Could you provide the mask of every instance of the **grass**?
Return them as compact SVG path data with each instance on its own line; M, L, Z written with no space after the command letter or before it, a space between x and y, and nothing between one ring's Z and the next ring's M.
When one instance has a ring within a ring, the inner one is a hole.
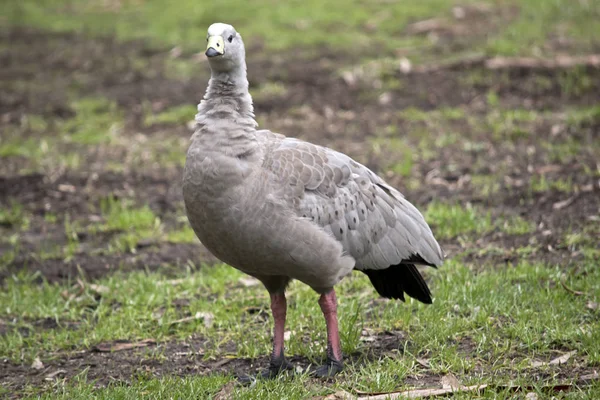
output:
M149 112L145 115L144 122L144 126L151 126L157 124L163 124L184 125L189 122L193 121L194 117L197 112L197 108L192 105L181 105L168 109L156 114Z
M135 252L138 243L144 239L158 238L160 234L161 223L159 218L152 211L148 206L134 207L128 202L123 200L116 200L112 198L107 198L102 201L100 206L105 222L98 228L102 231L110 231L119 232L113 237L109 246L109 251L111 250Z
M124 168L141 167L156 164L168 169L181 167L185 160L185 152L188 144L187 139L180 136L173 136L170 130L174 127L180 129L193 119L195 114L195 106L187 105L172 108L156 114L147 113L143 122L144 127L165 127L150 137L143 135L122 135L124 124L123 115L126 110L121 109L113 102L103 98L84 98L71 102L71 108L76 112L72 118L62 119L46 118L46 124L33 127L30 121L36 121L39 117L35 115L26 115L21 126L9 126L4 137L0 138L0 157L20 161L24 165L19 171L23 173L70 170L87 170L100 167L121 172Z
M174 243L193 243L197 242L197 238L195 234L189 225L186 220L185 224L179 229L171 231L166 234L166 241Z
M336 9L314 0L281 4L274 8L270 2L248 3L237 0L231 0L222 4L199 4L188 0L175 7L165 7L163 3L155 1L139 3L131 2L119 3L117 10L100 1L70 3L70 16L62 13L65 2L57 1L41 4L31 1L11 1L4 3L0 11L15 23L25 24L58 30L82 30L105 34L115 34L122 39L145 38L160 44L183 45L196 51L202 49L207 28L211 23L220 21L232 23L248 38L261 38L269 49L281 49L293 46L311 46L323 44L347 47L351 45L366 47L372 45L374 38L378 45L388 48L410 42L398 36L389 36L390 32L410 22L430 17L433 10L450 10L446 0L436 0L428 4L416 2L400 5L390 5L384 14L376 5L368 5L352 0L338 1L337 6L352 11L341 15ZM378 29L373 29L368 34L364 27L371 23L377 23ZM328 27L333 30L329 36L321 33ZM249 14L254 16L252 20L247 19Z
M519 2L519 17L511 24L505 27L501 34L488 41L487 51L496 54L506 55L525 54L536 52L543 52L542 47L552 35L563 35L571 37L581 42L583 47L591 45L596 41L592 34L600 26L597 18L600 14L600 5L596 2L585 2L581 1L573 2L565 0L554 1L534 0Z
M66 134L65 141L86 145L95 145L103 143L110 144L114 137L119 133L121 116L120 116L115 103L109 101L103 98L83 98L72 103L71 107L75 113L75 117L66 121L58 129Z
M161 45L181 45L195 51L202 50L207 26L216 21L233 23L247 38L260 38L268 49L287 49L297 46L306 47L324 45L332 48L384 50L428 44L425 37L406 35L405 28L409 23L440 16L451 20L452 5L468 5L470 1L456 2L443 0L378 4L364 3L353 0L336 0L335 6L312 0L274 5L267 1L249 3L238 0L229 0L225 3L200 5L190 0L179 2L177 6L166 6L160 1L108 3L98 0L88 2L59 0L47 1L42 3L31 0L10 0L2 3L0 12L11 24L26 25L60 31L81 31L94 34L115 35L122 39L144 38ZM600 7L596 2L560 0L550 2L542 0L528 0L519 2L484 2L493 8L514 8L513 17L503 23L503 29L498 32L490 31L486 41L479 41L475 47L491 54L525 54L542 51L542 46L554 35L563 35L576 41L583 48L591 48L596 42L593 34L599 30ZM345 9L346 13L339 13L338 9Z
M485 210L480 207L476 207L468 203L464 206L459 204L447 204L439 202L431 202L425 213L425 217L433 225L436 236L441 239L458 238L462 240L469 238L480 237L496 229L510 235L521 235L531 233L535 231L535 224L525 219L518 215L502 215L492 218L491 213Z
M44 119L37 115L25 115L19 126L9 126L6 133L0 142L0 157L15 157L27 160L27 172L35 171L58 170L66 168L77 169L81 167L82 161L82 153L86 150L102 145L106 146L123 144L119 134L122 127L122 116L115 103L103 98L82 97L71 102L70 107L74 112L74 117L66 119Z
M197 237L187 222L187 218L181 218L175 226L166 227L164 223L147 205L137 206L129 199L116 199L111 197L100 200L100 212L102 221L97 224L88 226L87 232L93 235L103 232L113 234L105 251L109 253L114 252L128 252L135 253L139 243L143 241L150 241L158 243L162 241L173 243L197 243ZM76 241L78 229L70 228L68 232L75 232L73 236Z
M0 209L0 226L10 228L23 229L27 229L29 223L29 219L24 212L21 204L14 202L10 205L12 206Z
M473 233L480 234L490 231L493 227L491 215L481 211L469 204L465 206L459 205L450 205L437 202L432 202L425 212L426 219L433 222L436 227L436 236L441 239L448 238L452 238L461 235Z
M573 186L570 177L566 179L550 179L543 175L534 175L531 179L530 183L530 187L532 191L537 193L546 192L550 190L556 190L561 192L570 193L572 192L572 188Z
M495 380L518 374L525 383L535 379L535 370L527 364L530 359L548 359L557 353L578 350L577 363L592 366L600 362L599 323L592 310L586 309L587 297L575 297L556 283L562 278L563 269L538 263L522 262L507 268L485 270L477 274L462 262L450 261L439 272L432 275L431 285L435 294L434 306L426 306L415 302L373 301L376 297L367 279L361 273L343 281L338 290L340 323L345 352L369 354L373 341L361 339L388 331L403 331L405 336L404 353L394 353L349 364L346 372L331 389L315 385L306 377L262 383L255 389L234 389L240 395L274 399L285 390L297 397L327 393L337 387L347 390L386 391L398 389L407 376L422 373L415 357L427 359L433 374L454 373L468 384L493 382L475 373L480 368L497 370L500 374ZM35 275L21 274L8 280L0 296L0 318L12 321L12 328L0 338L0 356L28 364L39 355L47 363L48 352L69 352L89 348L100 342L117 339L156 339L159 343L196 336L209 338L209 342L200 350L206 358L226 356L233 343L235 357L259 357L268 354L270 347L270 333L264 326L262 313L247 314L250 308L268 309L268 297L261 285L246 287L238 283L244 275L230 267L218 266L195 272L189 271L175 280L153 273L117 274L94 283L107 288L100 296L91 285L85 285L82 292L75 291L70 284L37 284ZM316 301L318 296L303 284L293 283L288 292L289 305L287 330L293 332L286 344L288 354L299 355L318 363L324 353L325 327ZM127 387L116 385L94 392L94 396L116 396L122 392L139 395L153 386L152 396L159 396L177 380L187 397L199 391L214 392L233 377L218 374L183 378L148 378L136 380ZM579 266L578 273L567 276L566 285L591 296L600 291L600 276L593 260L588 259ZM54 392L53 396L68 397L89 392L91 383L82 376ZM207 311L214 315L214 323L207 327L201 319L173 325L181 317ZM32 322L46 318L55 320L58 326L53 329L32 329ZM190 305L183 308L177 305L184 299ZM69 321L79 322L75 329L68 326ZM66 291L77 296L60 295Z

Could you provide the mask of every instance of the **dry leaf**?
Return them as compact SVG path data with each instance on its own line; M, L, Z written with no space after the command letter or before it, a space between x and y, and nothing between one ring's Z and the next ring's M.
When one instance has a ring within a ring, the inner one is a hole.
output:
M76 191L76 190L75 186L68 184L60 184L58 185L58 189L60 192L71 193L75 193Z
M586 303L586 308L587 308L591 310L598 310L599 306L599 303L591 301L588 301L587 305Z
M45 380L52 380L59 375L67 374L66 373L67 371L63 369L60 369L53 372L52 372L45 377Z
M214 320L214 316L212 313L208 312L197 312L195 316L198 318L202 318L204 321L204 323L205 327L210 328L212 325Z
M182 48L179 46L175 46L169 51L169 55L170 57L175 59L180 57L182 53Z
M492 70L501 69L555 69L572 68L578 66L582 67L585 66L596 68L600 66L600 55L593 54L582 56L571 56L563 55L548 59L544 59L529 57L494 57L486 60L485 67Z
M172 321L170 324L172 325L184 323L199 319L195 317L197 316L188 316L190 317L186 317L176 320Z
M552 164L550 165L546 165L536 168L535 171L536 173L544 175L549 173L561 171L561 165Z
M457 389L462 387L461 383L458 380L454 375L450 374L444 376L441 380L442 388L447 389Z
M221 367L225 365L233 360L232 358L223 358L222 360L218 361L211 365L211 370Z
M215 394L214 399L217 400L227 400L233 398L233 391L235 386L235 382L229 382L222 387L220 391Z
M135 348L146 347L157 342L153 339L145 339L139 342L120 341L100 343L93 348L94 351L103 352L113 352L127 350Z
M44 368L44 366L39 357L36 357L33 362L31 366L31 368L38 370L40 370Z
M429 369L431 367L429 361L425 359L420 358L416 358L417 363L424 367L425 368Z
M573 355L577 353L577 351L575 350L570 352L566 353L559 357L555 358L548 362L534 361L531 364L532 367L537 368L542 366L551 365L558 365L566 363Z
M595 371L592 373L584 375L579 378L579 382L586 382L592 380L596 380L600 379L600 374L596 371Z
M402 391L383 393L372 393L362 392L357 390L358 397L343 391L337 392L326 397L316 397L312 399L329 400L393 400L411 398L423 398L446 397L450 394L458 392L479 392L480 395L484 389L503 391L509 390L512 392L530 392L533 390L543 390L549 392L563 392L578 386L571 382L533 388L529 386L507 385L485 385L462 386L456 378L452 375L448 375L442 378L442 384L446 387L442 388L411 389ZM581 384L599 379L600 375L596 372L582 376L576 381ZM551 361L551 363L557 364L563 362L575 352L570 352ZM535 399L531 393L528 398Z
M577 352L578 351L574 350L554 359L549 362L550 365L558 365L566 363L571 357L577 353Z
M90 290L101 295L106 294L111 290L107 287L102 285L94 284L90 284L89 286Z
M472 386L461 386L458 388L454 388L450 387L446 388L411 389L397 392L382 393L380 394L357 397L332 397L333 400L342 399L379 400L392 400L410 398L429 398L439 396L443 396L458 392L478 392L488 387L488 385L476 385Z
M443 19L439 18L430 19L419 21L411 24L407 26L406 31L410 34L420 34L427 33L433 31L442 29L447 27L448 25L447 21Z
M88 220L91 222L98 223L103 221L102 217L101 217L98 215L93 215L93 214L88 216Z
M165 312L165 310L164 308L160 308L152 313L151 317L156 320L161 319Z
M554 211L555 210L559 210L567 207L573 203L577 196L572 196L564 200L554 203L552 207Z
M292 332L290 331L285 331L284 334L284 341L289 341L291 337Z
M347 392L346 392L342 390L329 395L321 399L326 400L347 400L356 399L356 397ZM317 400L318 397L313 398Z
M214 319L214 315L212 313L208 312L198 312L193 316L187 317L176 320L171 322L171 325L183 323L188 322L199 319L203 319L204 321L204 325L207 327L211 327Z
M536 400L538 399L538 395L534 392L530 392L526 394L525 399L528 400Z
M462 7L457 6L452 8L452 13L455 19L464 19L466 15L466 12L464 8Z
M377 338L373 336L369 336L365 337L364 336L359 339L363 342L374 342L378 339Z

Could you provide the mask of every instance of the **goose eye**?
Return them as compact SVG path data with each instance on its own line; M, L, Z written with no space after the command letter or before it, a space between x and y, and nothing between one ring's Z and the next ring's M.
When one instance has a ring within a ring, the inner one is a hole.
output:
M228 37L228 41L231 43L233 39L233 35L231 35Z

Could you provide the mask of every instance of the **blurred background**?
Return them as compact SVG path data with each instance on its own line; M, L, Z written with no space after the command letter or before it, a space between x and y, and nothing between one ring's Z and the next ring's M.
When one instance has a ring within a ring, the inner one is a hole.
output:
M251 90L259 126L342 150L379 173L420 206L430 205L432 216L456 204L469 215L525 217L523 225L541 226L540 232L551 232L557 205L574 197L575 202L558 220L583 225L599 211L593 192L598 188L599 59L600 2L588 0L466 1L340 1L326 5L319 1L181 1L175 5L159 0L35 1L4 1L0 6L0 155L3 255L9 271L26 264L45 270L46 259L69 260L72 268L91 251L125 260L132 254L154 266L196 257L196 241L184 217L179 180L197 103L203 95L210 72L203 53L207 26L218 20L235 25L246 41ZM137 228L120 232L132 221L106 222L129 213ZM79 235L83 227L105 233ZM550 244L557 248L564 238L556 237ZM554 237L550 234L539 238L545 243ZM40 250L52 255L31 257ZM56 273L70 273L74 270L61 268ZM466 204L478 204L478 209L462 207ZM64 221L70 225L65 238Z
M319 1L91 0L3 0L0 4L0 283L24 275L37 282L63 283L78 276L98 280L116 271L158 271L167 275L215 261L199 244L185 218L180 181L197 103L201 100L210 74L204 55L206 28L213 22L232 23L245 38L249 78L259 126L343 151L385 177L423 211L449 256L473 269L531 260L569 272L584 260L598 260L600 229L600 2L596 0L430 0Z

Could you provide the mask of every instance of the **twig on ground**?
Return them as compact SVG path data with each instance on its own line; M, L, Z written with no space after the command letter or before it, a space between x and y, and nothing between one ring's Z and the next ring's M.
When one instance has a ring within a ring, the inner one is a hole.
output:
M560 282L564 289L573 294L577 296L582 296L587 294L584 292L578 291L571 288L566 285L566 277L567 276L563 275L560 280Z
M429 73L444 70L454 70L479 66L491 70L508 70L512 69L531 70L542 70L565 69L577 67L596 68L600 68L600 54L594 54L582 56L573 56L563 55L550 58L516 57L487 57L481 54L471 54L461 58L434 64L415 66L404 73Z

